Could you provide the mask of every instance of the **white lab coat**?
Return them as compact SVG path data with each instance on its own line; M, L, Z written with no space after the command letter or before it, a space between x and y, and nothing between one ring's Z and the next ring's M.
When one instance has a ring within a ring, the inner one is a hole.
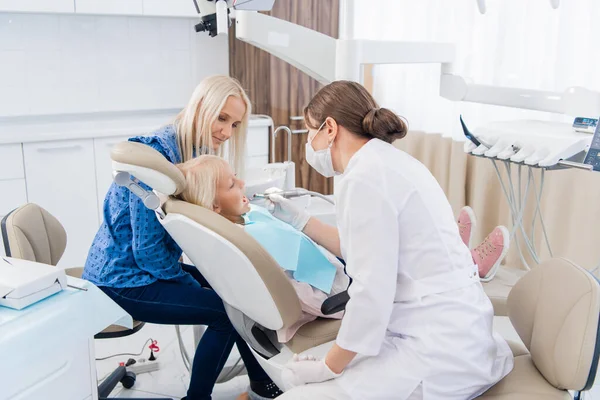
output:
M349 290L350 297L336 342L340 347L359 353L336 382L352 400L381 400L417 398L427 399L464 400L476 397L508 374L513 366L513 356L506 342L492 331L493 309L479 282L477 271L468 248L462 243L451 207L436 180L420 162L391 145L373 138L351 158L336 192L337 216L342 255L347 264L346 270L352 281Z

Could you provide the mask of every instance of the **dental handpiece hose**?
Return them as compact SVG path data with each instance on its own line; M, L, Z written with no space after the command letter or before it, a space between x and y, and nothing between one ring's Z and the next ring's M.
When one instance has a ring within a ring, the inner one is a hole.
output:
M311 191L301 188L297 188L295 189L287 190L279 192L269 193L255 194L254 197L257 198L267 198L271 194L277 194L285 198L291 198L304 196L309 195L321 198L326 201L333 205L335 205L334 201L326 196L320 193Z

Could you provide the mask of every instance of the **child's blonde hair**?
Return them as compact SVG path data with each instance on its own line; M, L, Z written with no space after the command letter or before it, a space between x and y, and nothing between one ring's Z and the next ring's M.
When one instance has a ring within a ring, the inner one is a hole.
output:
M223 171L229 164L223 158L213 155L203 155L177 165L177 166L184 175L186 183L186 187L179 196L182 200L213 210L214 208L218 183L223 173Z

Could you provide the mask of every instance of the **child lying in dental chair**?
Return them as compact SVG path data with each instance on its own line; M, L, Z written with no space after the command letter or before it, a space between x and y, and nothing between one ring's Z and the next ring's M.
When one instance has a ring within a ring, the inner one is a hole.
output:
M307 236L275 218L264 208L250 204L244 193L244 182L237 178L226 161L220 157L209 155L203 155L177 166L186 178L186 189L179 195L182 200L210 209L242 227L268 251L284 270L297 293L302 307L302 316L292 327L277 332L279 341L284 343L290 340L301 326L319 317L341 319L342 312L327 316L321 313L321 305L326 299L347 289L349 284L349 278L345 275L343 264L332 254L314 242ZM482 243L471 250L474 262L478 265L482 281L490 281L508 250L508 230L501 226L495 228ZM461 236L467 246L471 249L471 233L474 229L475 219L471 209L466 207L461 210L458 221Z
M227 162L220 157L209 155L203 155L177 166L185 176L186 188L179 196L183 200L210 209L243 228L265 248L284 270L297 294L302 308L302 317L291 327L277 332L279 341L284 343L290 340L301 326L319 317L341 319L342 312L326 316L321 313L321 305L327 298L348 289L349 279L345 274L343 264L332 254L311 240L307 236L275 218L264 208L250 204L244 193L244 182L236 177Z

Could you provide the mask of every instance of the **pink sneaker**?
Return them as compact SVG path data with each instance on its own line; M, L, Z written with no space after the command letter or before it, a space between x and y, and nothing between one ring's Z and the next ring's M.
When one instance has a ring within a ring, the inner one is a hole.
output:
M464 206L461 210L459 214L457 223L459 227L459 232L462 240L469 249L471 249L471 243L474 230L475 232L476 219L475 215L473 211L469 206Z
M475 263L478 267L479 275L482 282L487 282L493 279L497 271L497 270L509 249L509 243L510 235L508 229L503 226L497 226L485 239L484 241L471 251L472 256Z

